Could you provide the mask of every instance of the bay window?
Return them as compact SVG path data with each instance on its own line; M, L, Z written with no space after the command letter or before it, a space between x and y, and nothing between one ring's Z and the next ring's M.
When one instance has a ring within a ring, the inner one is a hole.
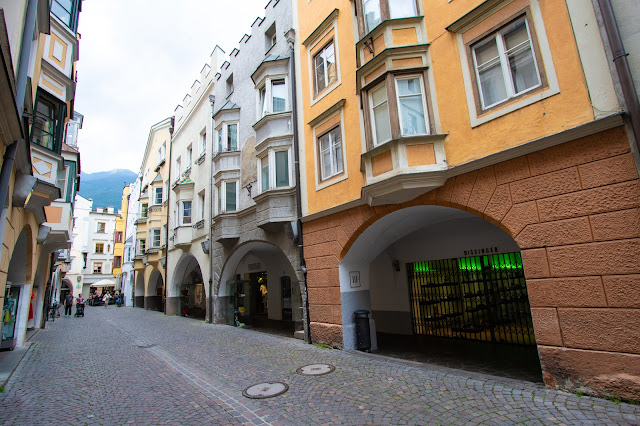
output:
M258 166L259 184L262 193L274 188L289 187L291 180L291 171L289 166L290 162L290 149L280 150L271 150L264 156L258 159Z
M523 17L509 24L472 45L471 49L477 89L481 109L485 110L521 95L535 88L542 86L543 82L536 57L537 45L532 37L527 18Z
M138 249L137 254L139 255L143 255L146 251L146 240L144 239L139 239L138 242Z
M79 0L51 0L51 12L70 29L75 32L77 28L77 24L79 8Z
M394 139L432 134L431 129L426 88L426 76L424 72L409 71L388 73L383 77L383 82L369 89L366 99L369 105L365 119L371 131L367 133L367 142L370 147L376 146Z
M318 138L318 148L320 163L320 182L339 174L343 172L343 159L341 137L341 130L340 126L337 126L322 135Z
M161 244L161 232L160 228L152 228L150 231L149 237L150 243L150 248L159 248Z
M216 130L217 134L217 142L218 140L217 149L217 153L223 152L238 151L238 133L238 127L237 123L224 123Z
M417 16L418 10L416 0L360 0L357 5L360 10L357 16L362 16L360 23L361 27L364 31L363 35L369 33L379 25L383 21L390 19L396 19L408 17Z
M152 200L154 205L158 205L162 204L163 200L163 188L161 187L157 187L153 188L153 196Z
M217 215L225 212L233 212L237 210L237 201L238 187L237 189L238 181L228 181L222 182L216 186L216 197Z
M287 83L284 78L277 79L267 78L265 84L259 88L259 118L261 118L268 114L273 113L285 112L288 106Z
M60 154L66 109L66 105L59 102L41 91L38 91L34 113L31 135L31 142Z
M192 201L180 201L180 224L182 225L186 225L191 224L192 220Z

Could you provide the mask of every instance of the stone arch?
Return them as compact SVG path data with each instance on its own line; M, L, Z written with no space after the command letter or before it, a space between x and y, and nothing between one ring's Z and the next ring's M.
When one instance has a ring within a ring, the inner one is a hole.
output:
M207 311L210 305L207 303L208 285L205 285L203 275L203 269L195 256L190 253L183 253L177 263L167 291L167 312L171 314L176 314L203 320L207 319Z
M165 283L163 275L161 271L152 267L148 267L145 275L147 275L144 305L146 310L164 311L164 295L163 291Z
M134 299L134 303L135 307L139 307L144 308L145 287L144 274L139 272L140 271L135 271L135 282Z
M202 272L203 270L202 265L200 265L196 257L189 253L183 253L177 263L172 277L171 279L171 283L167 291L167 297L174 297L178 296L180 286L183 278L188 271L196 267Z

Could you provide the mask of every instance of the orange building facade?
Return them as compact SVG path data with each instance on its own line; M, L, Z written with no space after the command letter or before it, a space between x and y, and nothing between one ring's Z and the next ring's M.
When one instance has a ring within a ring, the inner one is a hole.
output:
M306 263L311 339L347 349L362 348L354 311L368 310L370 348L390 349L398 341L431 345L452 341L468 344L470 358L481 345L499 349L506 345L530 352L546 386L638 400L640 391L640 267L633 254L640 244L640 182L624 106L617 96L594 9L574 3L543 0L484 1L476 0L365 0L298 1L301 118L298 124L305 141L301 148L304 255Z

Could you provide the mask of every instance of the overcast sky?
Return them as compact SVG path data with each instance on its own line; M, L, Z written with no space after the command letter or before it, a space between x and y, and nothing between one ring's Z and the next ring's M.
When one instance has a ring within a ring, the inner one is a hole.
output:
M150 128L154 124L173 114L174 109L191 87L216 44L228 54L238 45L243 34L250 33L250 26L258 16L263 17L267 0L85 0L79 20L80 40L75 110L85 115L84 124L79 134L79 144L82 171L90 173L115 169L129 169L137 173L140 168Z

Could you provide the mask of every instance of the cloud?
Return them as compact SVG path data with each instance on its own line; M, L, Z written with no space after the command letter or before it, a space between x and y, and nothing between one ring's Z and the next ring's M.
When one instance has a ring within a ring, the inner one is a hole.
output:
M86 117L78 136L83 170L90 173L119 168L139 171L151 126L169 116L190 88L215 46L220 45L228 54L236 46L244 33L249 33L251 24L257 16L263 17L267 0L242 0L230 2L225 0L182 0L178 2L167 0L110 0L83 2L83 9L79 19L80 44L75 109Z

